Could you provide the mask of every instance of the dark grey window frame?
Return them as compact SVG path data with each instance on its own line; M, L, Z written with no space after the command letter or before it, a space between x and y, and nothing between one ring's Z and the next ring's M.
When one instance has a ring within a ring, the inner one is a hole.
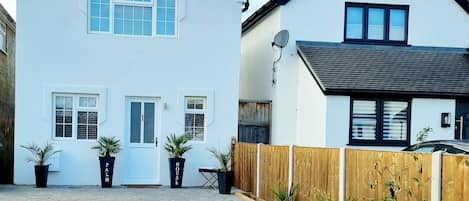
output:
M370 44L383 45L406 46L408 45L409 13L409 5L400 5L378 4L361 3L345 2L344 29L344 43ZM383 40L378 40L368 39L368 13L370 8L375 8L384 9L384 35ZM405 34L405 38L403 41L389 40L390 9L396 9L405 10L406 12ZM363 8L363 21L362 30L363 34L362 39L351 39L347 38L347 15L348 15L347 11L349 7L354 7Z
M349 127L349 145L362 146L399 146L404 147L410 145L411 111L411 99L399 98L379 98L357 97L352 97L350 101ZM395 101L406 102L408 103L407 112L407 135L405 141L397 140L383 140L383 118L384 102L388 101ZM353 103L355 100L372 101L376 101L376 130L377 128L376 135L376 140L357 140L352 138L353 116Z

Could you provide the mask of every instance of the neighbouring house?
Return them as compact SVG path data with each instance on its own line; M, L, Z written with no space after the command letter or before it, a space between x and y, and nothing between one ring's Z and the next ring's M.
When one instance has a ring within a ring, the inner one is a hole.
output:
M469 13L467 1L439 0L384 0L379 2L367 0L343 1L270 0L243 23L242 31L240 99L272 100L272 144L294 144L308 146L340 147L345 146L365 146L369 148L396 149L416 142L416 137L422 129L429 127L434 130L427 139L469 139L469 51ZM280 49L272 46L274 35L281 30L289 30L290 42L280 53ZM280 58L274 68L273 62Z
M14 147L13 148L14 132L13 124L14 116L15 94L15 46L16 24L14 19L9 14L4 7L0 3L0 147L0 184L13 184L13 169Z
M76 0L56 1L48 0L36 1L26 0L17 2L18 39L18 50L16 90L15 184L34 184L33 164L25 162L28 153L19 147L23 144L52 142L62 152L52 160L49 178L50 185L96 185L100 183L99 164L96 151L91 149L99 136L116 136L123 145L123 151L117 156L114 175L114 185L134 184L139 185L169 184L168 154L163 148L168 135L173 133L187 135L194 149L187 153L183 186L194 186L202 184L202 178L197 171L199 167L211 167L219 165L206 149L228 147L232 136L236 136L239 92L240 41L241 1L206 0L202 1L180 0Z

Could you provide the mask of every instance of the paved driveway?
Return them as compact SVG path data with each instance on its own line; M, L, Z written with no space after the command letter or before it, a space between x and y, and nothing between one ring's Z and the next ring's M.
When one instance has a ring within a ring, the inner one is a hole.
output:
M133 188L117 187L110 189L102 189L99 187L91 186L69 187L55 187L53 186L46 189L38 189L31 186L16 186L9 185L5 186L0 186L0 201L44 201L48 200L57 201L240 201L235 195L220 195L217 191L209 189L188 188L180 189L171 189L166 187L156 188Z

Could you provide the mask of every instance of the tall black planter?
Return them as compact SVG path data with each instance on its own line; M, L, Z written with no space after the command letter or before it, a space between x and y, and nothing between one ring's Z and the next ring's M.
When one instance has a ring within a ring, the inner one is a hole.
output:
M39 188L45 188L47 187L47 183L48 175L49 165L44 165L46 166L40 165L36 165L35 167L35 171L36 187Z
M183 158L169 158L170 177L170 184L171 188L181 188L183 179L184 167L185 159Z
M231 171L227 171L229 172L219 172L217 173L218 179L218 183L219 193L222 194L231 194L231 191L233 179L233 172Z
M101 174L101 184L102 188L112 188L113 172L114 167L115 157L99 157Z

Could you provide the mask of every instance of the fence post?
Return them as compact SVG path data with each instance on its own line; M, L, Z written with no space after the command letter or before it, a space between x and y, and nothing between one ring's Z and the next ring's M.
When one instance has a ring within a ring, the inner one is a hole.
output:
M256 181L256 197L259 197L260 195L260 172L261 156L261 144L259 144L261 143L257 144L257 165L256 165L257 167L256 178L257 176Z
M294 154L293 149L294 151L294 145L290 145L289 148L289 158L288 175L288 190L290 191L292 187L293 181L293 172Z
M441 199L441 183L442 177L441 179L442 171L442 153L443 152L439 151L438 152L434 152L432 155L432 167L431 186L431 201L440 201Z
M346 185L346 148L342 147L341 149L340 147L339 168L339 201L345 201L346 199L346 195L345 191Z

